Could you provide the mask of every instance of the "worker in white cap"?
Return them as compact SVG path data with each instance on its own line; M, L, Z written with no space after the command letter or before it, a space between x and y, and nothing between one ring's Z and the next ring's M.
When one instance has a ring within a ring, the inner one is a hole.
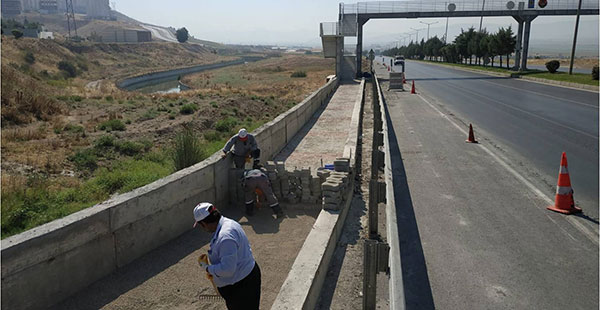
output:
M231 137L222 150L224 152L223 157L225 157L229 152L233 153L233 159L235 167L239 169L244 168L246 159L250 154L254 161L254 165L258 164L260 156L260 150L258 147L255 137L251 134L248 133L246 129L242 128L237 134Z
M193 227L199 226L205 231L213 234L208 252L208 256L211 264L200 263L200 267L213 276L213 280L219 292L224 299L228 310L244 309L259 310L261 287L261 274L260 269L253 256L248 239L240 224L233 220L225 217L209 202L201 202L194 208L193 213L195 221Z

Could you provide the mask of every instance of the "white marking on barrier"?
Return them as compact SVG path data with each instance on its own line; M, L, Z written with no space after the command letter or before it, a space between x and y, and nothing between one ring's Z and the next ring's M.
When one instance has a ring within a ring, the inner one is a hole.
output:
M550 205L554 205L554 201L551 199L519 173L510 166L496 154L483 145L479 144L480 147L521 182L525 185L537 196ZM598 234L588 227L579 222L576 217L567 216L563 218L597 246L599 245ZM465 135L468 134L466 130L460 126L419 94L417 94L420 98L436 111L444 118L446 119L460 131ZM549 219L564 232L573 239L577 240L565 230L548 214L544 212L545 216ZM540 209L537 205L536 208Z

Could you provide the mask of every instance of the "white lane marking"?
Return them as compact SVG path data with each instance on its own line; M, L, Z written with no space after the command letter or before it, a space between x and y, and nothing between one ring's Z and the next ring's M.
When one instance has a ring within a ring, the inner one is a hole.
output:
M554 121L535 114L531 112L512 106L485 96L479 94L471 91L461 86L453 85L457 88L459 88L467 92L485 99L491 101L509 108L515 110L525 113L532 116L546 121L553 124L578 133L589 137L598 140L599 138L593 135L574 128L570 127Z
M596 109L600 108L596 105L593 105L576 101L564 98L561 98L534 91L515 87L511 86L503 85L499 83L496 83L488 81L483 80L480 82L482 82L498 86L517 90L521 91L528 92L538 95L562 101L566 101L580 105L591 107Z
M519 173L510 166L501 158L483 145L479 144L479 146L502 166L526 186L537 196L545 201L549 205L553 205L555 202L551 199ZM597 246L599 245L598 234L588 227L579 222L575 217L569 216L565 216L564 219L572 225ZM447 116L419 94L417 94L420 98L436 111L444 118L446 119L460 131L465 135L468 135L467 131ZM548 214L544 211L544 215L554 223L573 240L577 240L563 228ZM540 209L537 205L536 208Z

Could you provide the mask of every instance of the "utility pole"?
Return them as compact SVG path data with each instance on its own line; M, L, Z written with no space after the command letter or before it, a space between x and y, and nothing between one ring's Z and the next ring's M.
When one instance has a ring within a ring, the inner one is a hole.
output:
M582 4L582 0L579 0L577 12L575 27L573 43L572 47L570 63L569 70L569 75L572 75L575 53L578 30L578 26L580 17L580 12Z
M485 4L485 0L483 0L483 3L481 12L481 16L480 23L479 31L481 34L482 28L483 15Z
M438 22L438 21L430 23L425 23L427 22L420 21L420 23L428 25L427 26L427 40L429 40L429 33L430 25L435 24L439 23Z
M416 40L418 45L419 43L418 37L418 33L420 30L424 30L425 28L416 29L414 28L409 28L411 29L415 31L416 31Z
M77 37L77 29L75 21L75 17L73 8L73 4L72 0L65 0L66 2L66 11L68 31L69 37L71 37L71 25L72 25L75 32L75 36Z
M444 44L447 44L447 39L448 27L449 17L447 17L446 28L444 38Z

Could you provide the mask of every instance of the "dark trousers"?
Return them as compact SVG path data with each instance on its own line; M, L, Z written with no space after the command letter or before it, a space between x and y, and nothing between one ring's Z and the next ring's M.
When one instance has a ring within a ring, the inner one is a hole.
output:
M253 310L259 310L261 287L261 275L260 268L256 262L254 267L250 274L238 282L231 285L218 288L219 292L226 302L227 309L232 310L244 309Z
M235 167L239 169L243 169L245 166L246 160L246 156L239 156L235 154L233 156L233 160Z

